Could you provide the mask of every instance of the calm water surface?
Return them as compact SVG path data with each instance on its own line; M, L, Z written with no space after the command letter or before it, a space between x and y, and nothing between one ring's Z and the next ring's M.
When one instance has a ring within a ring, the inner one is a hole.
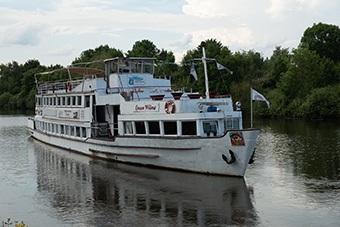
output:
M249 166L244 179L203 175L139 167L96 160L43 144L30 138L26 130L27 116L0 115L0 221L4 221L9 217L13 220L23 221L32 227L59 226L170 226L340 226L340 121L322 121L310 122L299 120L256 120L255 126L262 129L256 147L255 163Z

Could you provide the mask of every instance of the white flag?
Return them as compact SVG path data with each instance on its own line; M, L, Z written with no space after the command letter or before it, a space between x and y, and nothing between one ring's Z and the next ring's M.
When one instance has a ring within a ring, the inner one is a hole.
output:
M218 70L220 70L225 69L228 73L233 74L233 71L232 71L224 66L220 64L217 62L216 62Z
M194 76L193 77L196 79L194 80L198 80L197 74L195 68L194 69L194 64L192 64L192 68L191 69L190 74Z
M267 104L268 108L270 108L270 104L268 100L261 94L255 90L251 88L251 94L252 100L256 100L265 101Z

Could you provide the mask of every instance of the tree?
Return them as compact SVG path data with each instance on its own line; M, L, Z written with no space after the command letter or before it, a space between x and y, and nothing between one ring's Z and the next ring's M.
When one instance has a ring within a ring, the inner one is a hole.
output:
M278 84L278 88L290 99L292 99L298 96L303 97L312 89L315 83L316 78L320 77L320 72L317 68L319 64L320 57L313 52L303 48L299 48L294 50L288 71L282 76Z
M338 89L339 88L328 86L330 87L325 87L314 89L311 93L311 94L306 97L306 101L302 107L304 110L306 117L314 119L333 118L335 118L339 116L340 104L339 105L340 98L338 94L337 95Z
M11 94L8 92L4 92L6 93L2 93L0 96L0 109L8 109L9 105L8 107L8 104L11 98Z
M193 59L198 58L202 58L203 55L202 50L203 46L205 49L207 59L208 58L214 58L218 62L223 65L227 67L228 63L228 56L231 55L231 51L220 42L215 39L208 39L200 43L196 49L192 50L188 50L183 60L184 66L184 75L188 75L189 80L193 81L191 85L197 89L194 89L201 93L205 93L205 83L204 68L200 61L193 61ZM209 86L209 90L213 91L217 91L221 94L229 93L230 80L230 75L225 71L218 71L215 61L208 61L207 66L208 70ZM198 75L198 80L195 82L193 77L189 74L193 63ZM188 80L186 78L186 84L181 84L187 87Z
M156 74L161 75L171 75L175 73L178 69L178 65L176 64L175 63L175 57L172 51L169 51L162 49L159 54L158 57L159 63L156 68Z
M279 46L277 46L269 60L265 61L268 65L265 75L263 78L263 87L273 89L277 87L277 84L284 73L287 72L289 66L290 56L289 49L287 48L283 48L283 49Z
M128 50L126 56L129 57L157 57L160 52L160 50L156 47L152 41L148 40L143 40L141 41L136 41L132 48L132 50Z
M324 87L335 83L339 83L339 73L335 66L334 62L324 57L322 58L314 52L307 49L299 48L294 50L290 60L289 68L285 74L280 78L280 82L278 83L278 87L287 97L291 99L299 96L300 98L304 97L315 88Z
M1 64L0 67L0 73L1 77L0 86L0 94L6 92L8 92L13 95L19 92L20 92L21 84L21 78L23 70L23 68L21 64L20 66L17 62L13 61L13 62L6 65Z
M22 85L20 93L22 93L23 96L27 96L32 88L33 87L35 86L35 80L34 75L37 73L42 72L46 70L46 67L40 65L40 62L37 60L29 60L23 65L24 69L22 75L22 80L21 78Z
M107 45L100 45L100 46L94 49L89 49L82 52L79 57L75 59L72 63L72 64L79 63L94 62L92 61L100 60L117 57L121 57L123 56L123 52L120 50L113 48L111 48Z
M310 49L308 50L316 51L316 53L322 57L326 57L339 64L340 60L340 29L338 26L320 23L316 24L313 24L313 26L306 29L301 39L300 43L300 47Z
M242 106L242 110L243 116L244 116L250 113L250 84L248 81L244 81L240 83L232 82L230 88L234 103L238 101L241 102Z

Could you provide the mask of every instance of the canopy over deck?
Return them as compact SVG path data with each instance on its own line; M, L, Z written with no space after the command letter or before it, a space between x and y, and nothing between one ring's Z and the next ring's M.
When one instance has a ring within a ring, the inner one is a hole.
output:
M102 74L105 72L102 70L92 68L80 67L73 67L71 68L64 68L51 71L47 72L37 73L40 75L45 75L60 72L77 73L77 74L86 75Z

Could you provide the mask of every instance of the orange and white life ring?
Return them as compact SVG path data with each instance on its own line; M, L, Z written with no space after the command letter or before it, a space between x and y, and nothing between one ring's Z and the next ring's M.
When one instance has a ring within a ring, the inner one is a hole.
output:
M173 113L175 109L175 105L173 101L172 100L168 100L167 102L166 100L165 107L165 111L168 115L169 114ZM171 109L167 108L170 106L168 105L171 105Z

